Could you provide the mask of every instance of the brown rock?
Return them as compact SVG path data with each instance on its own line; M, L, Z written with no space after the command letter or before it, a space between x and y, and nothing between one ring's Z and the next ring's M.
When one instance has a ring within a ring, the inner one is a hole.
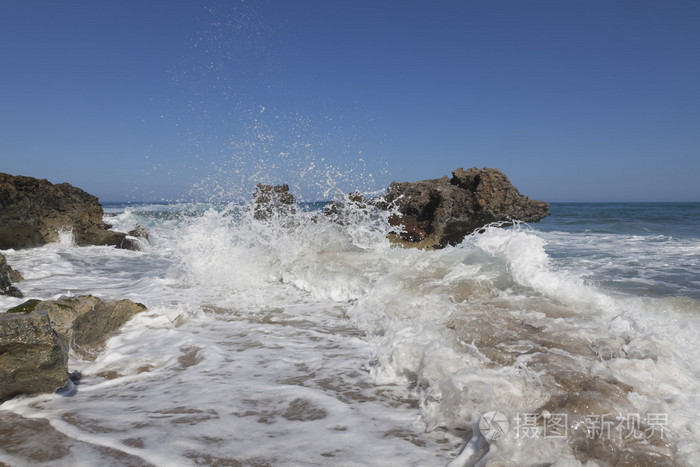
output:
M64 183L54 185L46 180L0 173L0 249L17 249L38 246L59 240L59 231L71 229L77 245L113 245L119 248L130 248L134 246L125 238L126 234L109 230L103 220L103 212L97 198L80 189Z
M384 197L383 202L395 205L401 215L392 217L390 221L393 225L401 225L404 229L399 241L409 246L417 246L429 248L439 248L460 243L465 236L491 223L502 221L504 225L511 225L513 221L536 222L550 214L548 203L532 200L520 194L504 174L497 169L486 168L482 169L472 168L466 171L459 169L455 170L451 179L446 176L442 178L415 182L392 183Z
M145 310L145 306L129 300L111 301L103 301L93 296L89 295L55 300L40 301L35 305L35 309L46 311L57 334L67 342L70 348L86 356L93 353L91 349L84 349L83 347L101 343L136 314Z
M93 358L101 348L101 344L136 314L145 310L145 306L128 300L103 301L91 295L47 301L30 300L0 315L0 401L18 394L31 394L52 392L66 384L68 378L67 365L69 348L85 358Z
M128 232L128 235L133 237L140 238L147 240L149 239L149 234L147 230L142 226L140 225L136 225L135 228Z
M12 285L13 282L17 282L23 280L23 278L20 273L9 266L4 255L0 254L0 295L7 295L19 298L23 297L22 292L16 287Z
M13 283L20 282L24 280L24 278L20 272L8 266L10 279Z
M294 207L296 202L295 198L289 191L289 187L287 184L271 186L271 185L258 184L255 192L253 196L254 202L254 218L258 220L265 220L277 215L285 216L295 212Z
M50 393L65 385L67 381L67 366L68 354L65 342L52 329L47 311L34 311L28 314L6 313L0 314L0 401L22 394Z

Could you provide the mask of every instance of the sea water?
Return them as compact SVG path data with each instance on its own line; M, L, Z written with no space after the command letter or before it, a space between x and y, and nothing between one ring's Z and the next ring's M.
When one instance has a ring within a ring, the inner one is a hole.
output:
M339 220L323 215L319 205L302 205L292 214L256 220L246 205L137 204L105 206L106 221L122 232L143 225L151 236L140 251L74 246L68 233L57 243L26 250L2 252L26 279L18 285L27 298L52 299L89 293L105 299L129 298L149 306L112 337L94 361L71 356L68 369L81 372L81 379L54 394L15 398L0 405L0 465L271 465L275 466L660 465L700 465L700 204L578 204L552 204L552 216L538 224L488 228L438 252L398 248L385 238L391 228L384 214L360 208ZM0 312L23 301L1 297Z

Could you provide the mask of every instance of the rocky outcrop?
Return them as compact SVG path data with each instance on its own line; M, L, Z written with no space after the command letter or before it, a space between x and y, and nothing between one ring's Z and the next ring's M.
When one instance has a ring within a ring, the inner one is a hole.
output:
M119 248L134 249L133 243L128 239L126 234L110 230L103 220L102 208L96 197L67 183L53 184L43 179L0 173L0 249L15 249L39 246L59 240L59 231L71 231L77 245L112 245Z
M68 350L65 342L52 329L47 311L37 311L26 315L19 315L11 313L0 314L0 402L19 394L51 393L67 383L67 372Z
M51 392L65 385L68 377L67 366L68 353L71 349L83 358L95 358L105 340L136 314L145 310L145 306L128 300L103 301L91 295L46 301L30 300L0 315L0 402L17 394L30 394Z
M9 266L4 255L0 254L0 295L7 295L19 298L23 297L22 292L16 287L11 283L20 281L24 279L21 274Z
M465 236L491 223L502 222L507 226L514 220L529 222L536 222L550 214L549 203L532 200L520 194L504 174L497 169L486 168L480 169L472 168L466 171L457 168L452 174L452 179L446 176L442 178L415 182L392 183L381 202L395 205L399 214L391 218L391 224L403 227L404 232L396 240L408 246L416 246L426 248L439 248L460 243Z
M287 184L271 186L271 185L258 184L255 192L253 196L254 204L254 218L258 220L265 220L278 215L286 216L295 212L294 206L296 202L295 197L289 191L289 187Z
M93 296L89 295L70 298L62 298L58 300L39 301L34 309L46 311L50 318L53 329L67 342L70 348L85 356L91 353L85 346L98 344L118 329L136 314L145 310L145 306L129 300L109 301L103 301Z

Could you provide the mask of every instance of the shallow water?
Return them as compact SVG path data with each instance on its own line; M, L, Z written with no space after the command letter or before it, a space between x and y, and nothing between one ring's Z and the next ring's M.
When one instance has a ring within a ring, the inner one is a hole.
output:
M106 206L107 221L123 232L143 224L151 234L150 246L139 252L71 245L69 239L37 249L2 252L27 279L18 285L29 299L91 293L104 298L128 298L147 304L149 310L130 321L93 362L73 356L68 366L83 373L80 382L56 394L15 399L2 404L0 461L10 465L431 465L587 465L700 465L700 370L697 366L700 301L700 205L554 204L552 216L539 224L502 229L490 228L454 247L432 252L394 248L385 238L389 228L384 215L357 210L339 226L308 205L291 216L256 222L244 206L166 205ZM489 411L501 412L509 424L503 438L492 440L480 422ZM22 302L2 297L0 310Z

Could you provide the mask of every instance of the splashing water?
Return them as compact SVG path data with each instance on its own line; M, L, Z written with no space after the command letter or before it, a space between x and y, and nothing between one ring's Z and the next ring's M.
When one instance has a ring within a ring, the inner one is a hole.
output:
M3 254L26 278L20 286L26 297L45 299L84 294L138 300L149 307L108 340L102 353L90 361L72 355L69 366L83 375L80 381L60 393L9 400L0 405L0 463L11 465L415 465L670 465L700 465L700 373L696 364L700 323L700 242L697 225L681 229L687 210L671 226L683 234L598 231L605 206L593 206L582 224L577 207L543 227L487 228L456 246L434 251L395 248L387 239L390 212L354 202L343 193L356 188L369 193L386 184L387 166L353 128L362 123L340 110L310 116L281 103L279 81L285 70L275 70L273 46L260 16L246 3L237 3L230 15L212 7L204 15L202 31L190 40L190 53L168 71L174 87L161 118L175 128L188 157L171 164L186 173L177 183L192 188L183 197L195 203L108 206L109 223L125 232L140 224L149 230L150 246L139 252L73 245L65 233L58 244ZM257 183L288 183L302 202L286 214L256 220L253 206L246 203ZM486 439L479 422L489 412L499 412L509 425L500 439ZM333 198L342 211L335 212L311 201ZM0 311L20 303L19 299L1 296Z
M648 297L603 287L584 278L606 261L598 251L585 253L577 235L552 234L521 225L506 229L488 228L454 247L433 251L396 248L385 238L391 230L386 213L344 198L335 199L341 210L323 210L320 204L301 204L258 221L250 204L113 207L112 224L127 228L137 223L149 227L152 245L143 252L57 245L5 254L27 279L21 287L28 297L49 298L68 293L130 298L147 303L149 311L129 322L94 361L71 359L70 366L84 375L71 396L49 395L7 401L2 405L5 439L21 440L28 431L44 440L41 449L27 440L1 444L0 461L13 465L38 456L38 464L65 465L73 462L184 465L228 463L275 465L484 465L488 462L580 464L593 459L615 465L661 464L692 465L697 462L700 375L691 356L697 354L700 307L694 298L675 296ZM489 411L500 411L510 423L505 438L487 441L479 427L480 418ZM554 422L566 418L566 436L553 437ZM695 249L699 240L681 239L672 248ZM662 267L656 276L648 269L647 279L667 280ZM570 255L579 254L581 260L572 267L563 246ZM19 302L13 298L1 299L6 306ZM620 249L629 238L617 238Z
M72 229L61 229L58 233L59 240L58 243L64 247L68 247L75 246L75 241Z

